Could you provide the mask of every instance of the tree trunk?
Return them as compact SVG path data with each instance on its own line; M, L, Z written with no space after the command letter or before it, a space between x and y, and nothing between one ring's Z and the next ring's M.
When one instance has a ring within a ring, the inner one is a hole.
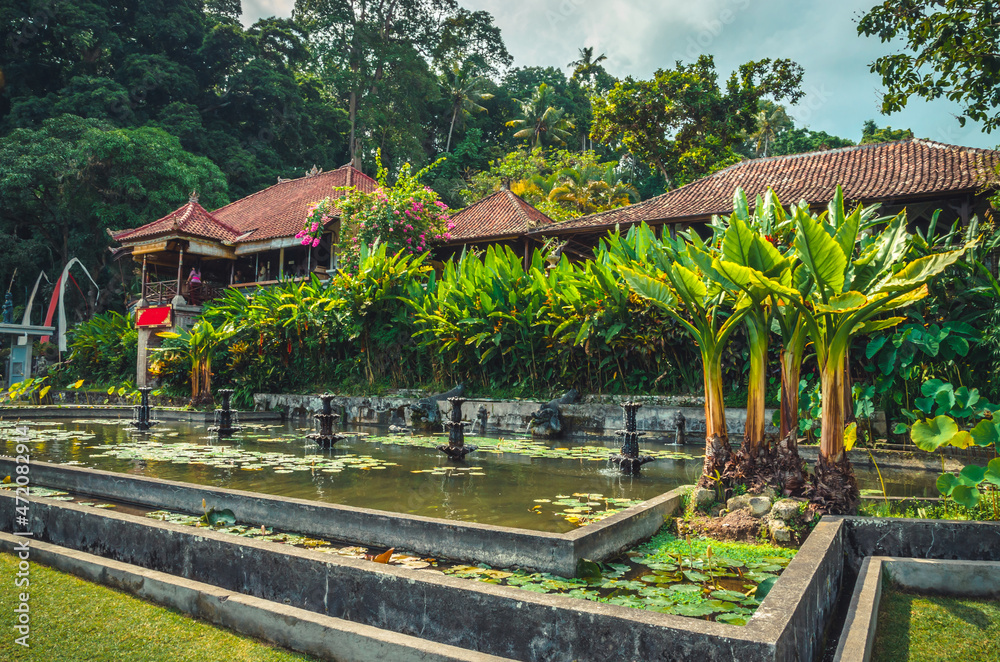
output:
M451 122L447 142L446 149L446 153L450 153L450 146L452 139L453 131L456 121L458 112L458 108L456 105Z
M721 371L721 365L717 362L710 362L703 354L705 398L706 449L702 476L698 484L704 487L713 487L721 476L732 454L728 439L728 431L726 425L723 386Z
M758 321L747 324L748 336L750 343L750 362L746 421L744 435L744 452L750 457L756 457L764 443L765 416L766 376L767 348L768 344L768 329Z
M352 90L350 94L349 105L349 116L350 128L349 145L350 161L353 167L360 169L357 156L356 128L357 122L357 92Z
M820 444L820 455L829 463L838 464L844 459L845 399L845 366L846 360L844 356L830 356L821 368L821 388L822 398Z
M784 439L791 434L798 436L799 397L799 387L801 364L801 358L793 350L783 349L780 356L781 372L780 430L780 438Z

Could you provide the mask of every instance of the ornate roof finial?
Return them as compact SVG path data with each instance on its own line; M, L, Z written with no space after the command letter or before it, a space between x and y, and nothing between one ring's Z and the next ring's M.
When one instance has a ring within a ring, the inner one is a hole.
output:
M322 173L323 169L319 168L314 164L311 170L307 171L305 177L314 177Z
M198 203L198 195L196 190L193 190L190 195L189 199L189 203L194 204Z

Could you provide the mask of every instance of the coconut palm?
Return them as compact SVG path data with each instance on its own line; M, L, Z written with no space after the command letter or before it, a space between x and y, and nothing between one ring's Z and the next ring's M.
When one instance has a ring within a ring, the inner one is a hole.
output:
M594 55L594 47L584 47L579 50L579 59L569 63L568 66L574 68L573 77L583 80L589 84L599 67L600 63L607 60L606 54L601 54L595 58Z
M451 70L447 72L443 87L444 94L450 101L452 113L445 152L449 152L455 126L466 117L489 111L480 103L491 99L495 96L482 90L490 83L488 78L482 76L474 75L474 66L471 61L467 61L461 66L455 63Z
M770 103L762 103L760 109L756 115L757 130L749 136L754 145L758 156L767 157L770 145L775 142L780 132L791 125L791 120L788 116L783 106Z
M588 214L624 206L639 199L638 190L623 181L614 163L597 165L589 164L574 168L565 168L556 173L560 184L552 188L548 196L551 201L570 206L581 214Z
M535 91L530 99L516 101L520 104L520 117L506 123L508 127L520 129L514 134L514 138L530 140L532 148L556 144L565 146L575 126L565 115L565 109L554 107L554 90L543 82Z

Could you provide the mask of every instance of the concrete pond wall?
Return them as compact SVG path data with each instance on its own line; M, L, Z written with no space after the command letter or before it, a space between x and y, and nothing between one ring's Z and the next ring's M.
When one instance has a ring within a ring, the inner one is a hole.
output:
M427 571L390 566L188 527L46 499L33 499L30 507L33 539L217 586L225 589L370 626L480 652L532 662L558 662L574 660L739 660L743 662L814 659L822 649L824 628L836 601L843 559L840 521L821 521L746 626L729 625L481 583ZM13 530L14 495L0 491L0 530Z
M681 491L674 490L627 509L601 521L562 534L397 513L201 485L72 466L35 462L31 463L31 484L65 490L81 495L128 502L150 507L201 515L203 499L211 508L232 510L239 522L256 526L262 524L292 532L368 546L387 548L466 562L487 563L496 567L518 566L565 576L574 576L580 558L603 561L652 536L681 506ZM0 475L14 475L14 459L0 457Z

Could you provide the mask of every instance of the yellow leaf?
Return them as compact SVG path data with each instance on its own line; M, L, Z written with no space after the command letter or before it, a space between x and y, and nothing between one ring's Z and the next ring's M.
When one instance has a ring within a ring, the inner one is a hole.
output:
M114 394L115 389L112 385L107 391L107 393L109 396Z
M124 396L126 389L123 387L119 387L118 391L117 389L117 394L120 396Z
M845 428L844 435L844 447L845 451L850 451L853 447L857 440L857 423L853 422Z
M387 564L389 561L394 551L394 548L391 548L385 552L374 557L372 560L377 563Z
M949 444L960 449L965 449L975 445L974 437L967 431L960 431L954 435L949 442Z
M85 382L84 378L79 380L68 387L74 389L79 389Z
M12 482L11 476L7 475L9 476L4 477L2 481L0 481L1 482L4 484L8 484Z
M51 386L45 386L40 390L39 394L39 398L40 400L46 397L51 388Z

